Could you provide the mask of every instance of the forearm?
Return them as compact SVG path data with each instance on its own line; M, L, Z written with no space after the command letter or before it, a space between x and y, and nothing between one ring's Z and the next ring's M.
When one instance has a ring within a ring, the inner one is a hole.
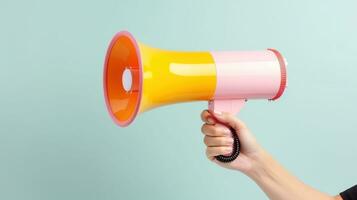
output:
M213 114L207 111L202 111L201 118L205 123L202 127L202 131L205 135L204 141L207 147L206 152L207 157L219 165L229 169L239 170L247 175L256 182L259 186L267 195L272 200L343 200L340 196L333 197L312 188L300 181L286 170L276 161L258 144L250 131L244 123L229 113ZM226 131L231 132L220 125L220 123L227 124L233 128L238 132L240 142L242 147L240 154L236 160L228 163L223 163L216 160L214 156L225 154L227 153L227 146L231 147L232 143L231 136L226 134ZM216 124L208 119L213 119L220 122ZM231 144L227 142L231 140Z
M266 152L263 149L259 156L252 162L252 166L249 171L245 172L249 177L255 181L271 200L310 200L327 200L340 199L340 196L333 197L312 188L302 182L292 175L287 171L276 161Z

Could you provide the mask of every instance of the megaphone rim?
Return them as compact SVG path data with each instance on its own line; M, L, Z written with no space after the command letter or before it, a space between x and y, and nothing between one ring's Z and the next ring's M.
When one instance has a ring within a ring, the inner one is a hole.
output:
M103 74L103 85L104 95L106 107L110 116L114 122L118 125L122 127L125 127L132 123L136 117L139 111L142 94L142 67L140 51L139 46L133 35L129 32L125 30L123 31L117 32L113 37L107 49L106 55L105 58ZM114 113L110 105L108 96L107 87L108 89L107 80L107 75L108 63L111 52L112 49L118 39L123 36L128 38L130 40L134 47L136 52L138 62L139 74L139 82L138 87L139 85L138 91L139 91L135 109L134 111L128 119L124 121L122 121L116 118Z

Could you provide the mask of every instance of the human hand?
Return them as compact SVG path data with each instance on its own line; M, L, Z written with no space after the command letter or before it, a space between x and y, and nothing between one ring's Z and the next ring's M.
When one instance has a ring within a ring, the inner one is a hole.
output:
M226 168L238 170L244 173L248 173L253 168L254 164L260 157L264 151L260 145L257 142L255 138L244 123L233 115L225 112L221 113L212 113L208 110L204 110L201 114L201 120L206 123L202 125L201 132L205 135L204 142L207 147L206 152L208 159L216 163L221 166ZM233 139L231 135L231 131L224 124L230 126L235 129L239 139L241 147L239 156L233 161L228 163L223 163L216 160L215 156L227 154L231 153L232 149Z

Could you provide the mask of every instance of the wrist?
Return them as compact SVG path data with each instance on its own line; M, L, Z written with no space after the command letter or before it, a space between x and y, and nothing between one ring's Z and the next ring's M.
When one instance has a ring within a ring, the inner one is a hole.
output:
M261 148L255 155L251 157L251 166L248 170L244 172L247 176L256 181L266 178L271 176L273 172L274 160L268 152Z

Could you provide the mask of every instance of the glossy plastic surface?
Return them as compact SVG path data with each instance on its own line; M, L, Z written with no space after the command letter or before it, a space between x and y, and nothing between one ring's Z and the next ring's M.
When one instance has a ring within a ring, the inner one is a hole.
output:
M145 111L156 107L175 103L191 101L206 100L206 101L212 98L214 94L216 86L216 71L213 59L209 52L191 52L171 51L148 47L148 46L140 44L140 50L142 53L142 60L144 72L143 77L143 94L141 104L140 111Z
M211 101L210 109L228 112L237 113L247 99L275 99L281 96L285 88L286 82L286 72L284 59L277 50L249 51L215 52L204 51L200 52L172 51L155 48L136 42L131 34L124 31L117 34L113 39L108 49L104 69L104 90L107 107L114 121L121 126L126 126L132 122L138 113L146 111L156 107L182 102L195 101Z
M217 74L217 86L214 98L217 99L271 99L278 93L281 80L281 69L279 61L276 55L271 50L264 50L260 51L242 51L220 52L211 52L216 64Z
M120 32L114 36L108 48L104 66L103 78L103 82L105 99L108 111L115 122L121 126L126 126L133 121L138 112L139 108L142 90L142 70L140 58L140 53L136 42L130 33L123 31L125 32ZM122 80L124 71L130 69L132 81L130 91L125 90L123 86L123 80Z

